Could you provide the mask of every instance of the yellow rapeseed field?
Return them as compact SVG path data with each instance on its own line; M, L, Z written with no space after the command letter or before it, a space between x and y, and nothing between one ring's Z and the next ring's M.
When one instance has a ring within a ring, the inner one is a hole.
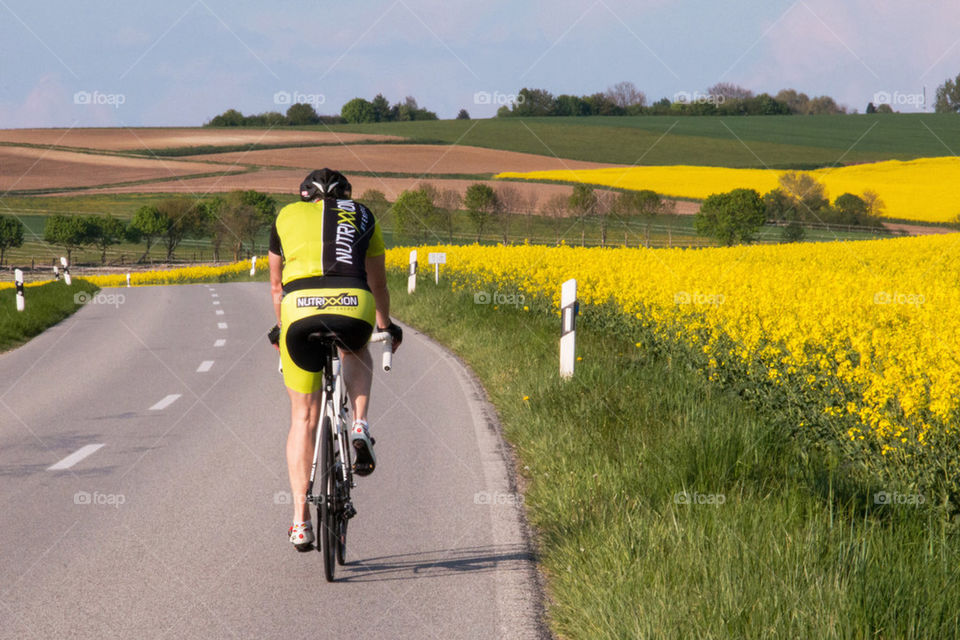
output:
M214 281L248 273L250 268L250 260L222 266L195 266L161 270L131 272L131 286L139 286L173 284L207 281ZM126 274L113 274L111 275L76 275L100 287L126 287ZM257 271L268 270L268 262L266 258L257 258ZM12 281L0 282L0 289L11 288L15 286ZM43 285L50 280L26 283L27 287Z
M951 221L960 214L960 157L942 157L902 161L891 161L821 169L808 172L825 185L831 200L844 193L860 195L868 189L877 192L886 205L885 216L895 218L936 222ZM712 194L729 191L736 188L752 188L763 194L776 187L782 171L679 165L675 166L644 166L587 170L539 171L522 173L510 172L498 174L497 178L519 178L578 182L630 189L650 189L668 196L703 199Z
M704 373L714 379L753 380L747 385L781 387L823 425L843 425L831 437L882 459L906 462L934 440L960 441L960 234L887 240L706 249L614 249L529 246L502 247L448 246L421 248L421 252L444 251L448 258L440 272L458 288L523 294L529 299L548 300L556 312L561 282L576 277L582 307L612 303L637 332L640 349L654 347L653 342L677 345L699 356ZM387 266L398 271L406 268L408 249L390 249Z

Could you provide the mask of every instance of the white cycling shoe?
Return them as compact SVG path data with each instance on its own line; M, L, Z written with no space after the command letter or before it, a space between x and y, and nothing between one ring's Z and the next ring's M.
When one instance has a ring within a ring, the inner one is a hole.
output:
M311 522L307 521L299 525L294 525L289 528L288 532L290 541L300 552L311 548L315 538Z
M354 472L359 476L365 476L369 475L374 471L376 464L376 459L373 448L376 440L369 435L369 429L366 421L359 421L355 421L350 433L350 440L356 451L354 466Z

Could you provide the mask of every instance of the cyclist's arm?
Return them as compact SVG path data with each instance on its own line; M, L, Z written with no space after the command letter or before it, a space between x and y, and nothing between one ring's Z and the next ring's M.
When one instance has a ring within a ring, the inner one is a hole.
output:
M385 265L385 254L374 256L367 256L364 261L367 274L367 281L375 300L377 326L381 328L387 327L391 324L390 313L390 299L387 284Z
M271 251L267 253L270 273L271 293L278 326L280 324L281 312L282 286L282 257Z

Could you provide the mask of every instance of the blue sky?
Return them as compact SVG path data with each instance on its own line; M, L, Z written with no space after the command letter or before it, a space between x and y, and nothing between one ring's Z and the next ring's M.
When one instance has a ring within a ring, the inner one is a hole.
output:
M393 103L410 95L445 119L465 107L473 117L493 116L497 103L527 85L560 93L589 94L629 79L651 99L701 91L718 81L734 82L758 92L792 87L812 95L826 94L860 112L878 92L892 96L899 111L917 111L920 92L926 87L929 108L936 85L960 73L960 2L935 0L920 3L886 0L746 0L738 2L589 0L585 2L453 2L406 0L348 3L283 1L241 4L219 0L170 0L160 3L0 0L0 127L198 125L230 107L249 113L286 109L285 93L316 104L320 113L337 113L346 100L383 93ZM476 95L489 94L489 105Z

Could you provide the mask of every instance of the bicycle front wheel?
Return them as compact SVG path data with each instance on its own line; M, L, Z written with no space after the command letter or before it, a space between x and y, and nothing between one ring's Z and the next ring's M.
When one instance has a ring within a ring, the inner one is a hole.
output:
M323 417L321 429L320 486L322 487L319 503L319 526L317 547L323 554L324 573L327 581L331 583L334 579L336 549L338 545L339 519L336 503L336 468L334 462L334 456L330 417Z

